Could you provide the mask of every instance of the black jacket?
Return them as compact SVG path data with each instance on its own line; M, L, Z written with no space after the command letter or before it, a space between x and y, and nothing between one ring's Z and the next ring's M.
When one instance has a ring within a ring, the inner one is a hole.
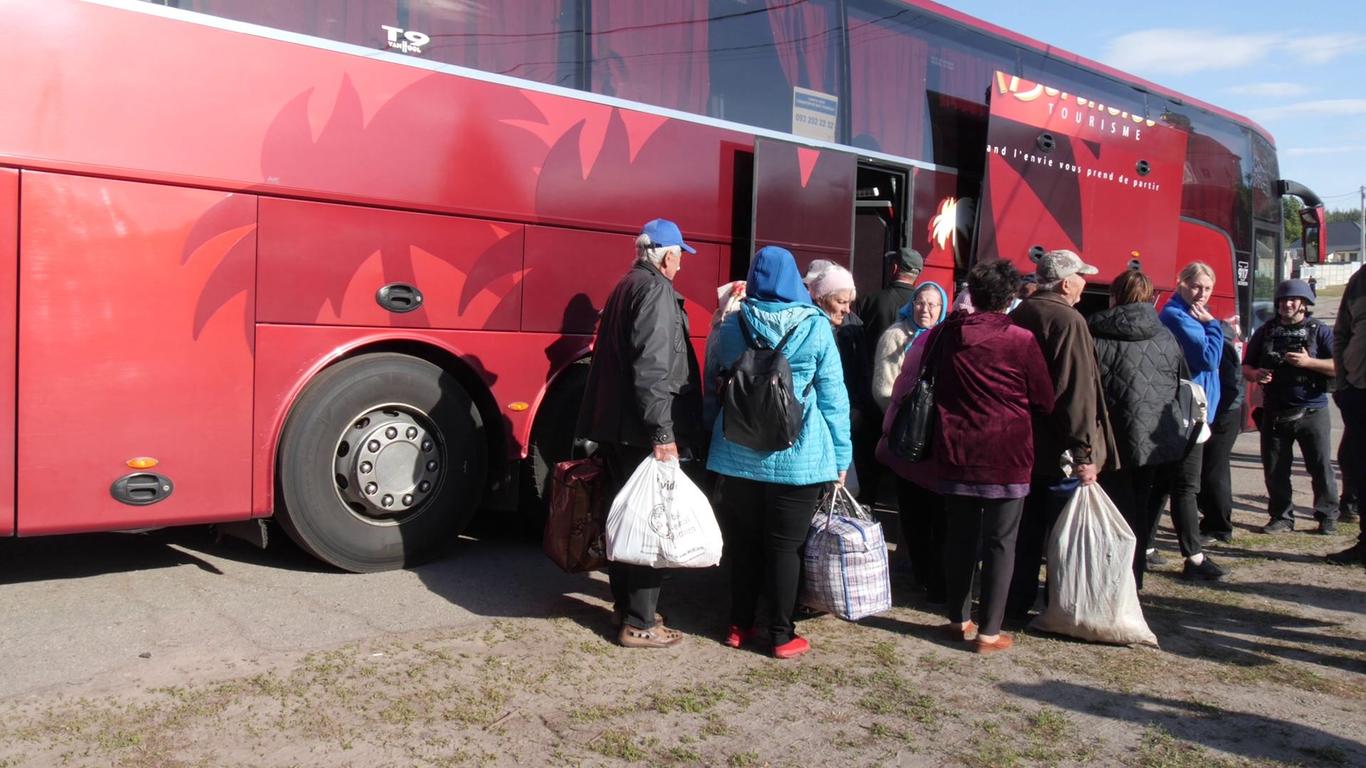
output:
M682 296L675 291L672 283L651 263L637 261L614 288L601 314L592 360L578 422L577 436L598 442L648 447L675 441L695 449L702 446L700 370L690 340Z
M1166 463L1182 458L1186 447L1186 437L1179 425L1173 404L1176 400L1183 359L1181 348L1171 333L1160 321L1154 307L1146 303L1131 303L1110 308L1090 316L1088 325L1095 342L1105 399L1123 467L1135 467Z
M898 320L897 313L907 303L911 301L918 286L908 285L901 282L894 282L881 290L858 300L854 311L864 324L869 345L875 348L883 332Z
M839 350L846 388L849 395L851 426L855 434L881 427L881 412L873 398L871 377L873 346L862 322L856 314L850 312L839 327L834 329L837 346Z
M1225 322L1221 322L1224 333L1225 344L1220 362L1219 378L1221 391L1216 413L1210 419L1211 424L1223 417L1228 411L1236 409L1240 411L1245 397L1246 385L1242 375L1241 362L1237 349L1234 345L1235 334L1232 326Z

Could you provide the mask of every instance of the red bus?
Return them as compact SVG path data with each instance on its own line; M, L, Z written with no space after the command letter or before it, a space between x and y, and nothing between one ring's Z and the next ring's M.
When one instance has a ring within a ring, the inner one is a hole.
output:
M0 27L14 31L0 58L0 296L14 308L0 323L0 536L25 536L208 523L253 526L272 516L307 551L343 569L366 571L415 564L455 538L478 508L535 510L548 463L567 454L597 311L629 260L642 221L672 217L697 249L678 278L697 337L705 335L718 284L743 275L756 244L783 244L803 259L830 258L850 266L864 292L882 285L885 253L907 243L927 254L927 278L950 284L976 255L1027 260L1031 247L1071 247L1112 271L1138 257L1168 289L1177 263L1199 257L1216 267L1219 311L1246 313L1270 296L1281 248L1281 193L1312 194L1279 180L1272 138L1248 120L931 3L860 0L512 1L484 4L417 0L36 0L0 3ZM1075 120L1075 110L1118 115L1163 140L1152 158ZM1151 164L1162 184L1091 183L1114 165ZM1115 216L1117 190L1152 192L1140 216ZM1056 106L1029 116L1001 105L1039 105L1036 89ZM1018 160L1014 140L1035 142L1044 160ZM1027 168L1065 169L1049 182Z

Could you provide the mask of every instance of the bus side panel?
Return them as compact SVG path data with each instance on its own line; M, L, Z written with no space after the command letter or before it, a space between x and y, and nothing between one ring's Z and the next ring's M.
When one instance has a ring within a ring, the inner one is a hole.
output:
M635 237L533 226L527 228L526 269L525 283L527 294L537 299L526 303L521 320L524 331L593 335L596 329L598 316L612 290L633 263ZM688 241L698 253L685 255L673 286L684 298L692 335L705 337L709 331L711 315L717 306L717 275L721 270L723 248L706 242Z
M17 244L19 201L19 174L17 170L0 168L0 307L6 308L0 318L0 536L10 536L14 530L14 469L16 392L15 387L16 338L17 311L15 307L17 283Z
M262 198L260 202L260 236L258 321L282 323L516 330L521 312L523 226L454 217L298 201ZM380 306L376 292L397 282L418 288L423 299L411 311L395 312Z
M917 168L914 174L913 199L909 245L924 256L925 268L920 280L937 282L952 297L954 290L954 275L957 268L966 266L966 260L971 255L970 240L974 224L975 201L971 198L957 198L959 179L956 172L924 169Z
M254 282L256 200L253 196L25 171L22 181L18 407L18 533L24 535L135 528L247 518L250 511ZM158 472L174 484L169 497L137 507L113 499L110 485L134 471ZM130 470L128 460L148 456L160 462L151 470Z
M1237 267L1233 244L1228 234L1214 226L1183 218L1179 224L1174 272L1189 263L1199 261L1209 265L1215 270L1215 286L1213 295L1208 302L1208 308L1216 318L1224 319L1237 313L1236 292L1241 293L1248 284L1248 269L1245 261L1241 273ZM1175 281L1175 273L1169 278L1161 277ZM1243 329L1248 333L1256 329Z
M273 509L276 451L290 408L316 374L333 362L369 347L396 342L413 343L443 350L465 362L492 392L504 432L511 436L506 445L508 458L522 458L531 424L531 411L510 408L511 403L537 403L554 370L547 352L563 337L553 334L513 334L500 332L364 328L336 326L259 325L257 331L256 395L254 409L254 481L252 489L252 516L269 516Z

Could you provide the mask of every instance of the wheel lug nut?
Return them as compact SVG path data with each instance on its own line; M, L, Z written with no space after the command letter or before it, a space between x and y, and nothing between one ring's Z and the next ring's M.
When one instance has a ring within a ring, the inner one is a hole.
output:
M366 461L360 463L359 468L361 473L369 473L373 470L373 466L370 462Z
M426 462L426 469L429 471L435 471L438 465L436 461L434 460Z
M386 438L391 439L391 440L397 437L398 432L396 428L391 426L386 429L385 434Z
M372 440L367 443L367 449L371 452L379 452L381 445L378 440Z
M418 434L418 429L415 427L409 427L406 431L406 436L409 440L416 438Z
M402 503L406 506L412 505L413 501L413 496L410 494L404 495L402 499Z
M392 506L394 499L392 495L386 494L381 501L382 506L387 507L385 508Z
M430 441L423 441L421 445L421 449L423 452L427 452L431 450L433 446Z
M428 491L432 485L427 481L423 481L419 484L418 489L419 491L424 493Z
M365 486L365 491L367 495L374 495L378 491L378 487L376 483L370 483Z

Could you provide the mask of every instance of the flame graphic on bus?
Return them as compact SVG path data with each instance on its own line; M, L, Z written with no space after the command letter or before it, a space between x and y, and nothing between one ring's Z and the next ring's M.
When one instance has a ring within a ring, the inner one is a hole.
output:
M934 250L951 254L955 265L964 266L975 215L975 201L971 198L957 198L950 196L941 200L936 213L930 220L929 225L930 242Z

